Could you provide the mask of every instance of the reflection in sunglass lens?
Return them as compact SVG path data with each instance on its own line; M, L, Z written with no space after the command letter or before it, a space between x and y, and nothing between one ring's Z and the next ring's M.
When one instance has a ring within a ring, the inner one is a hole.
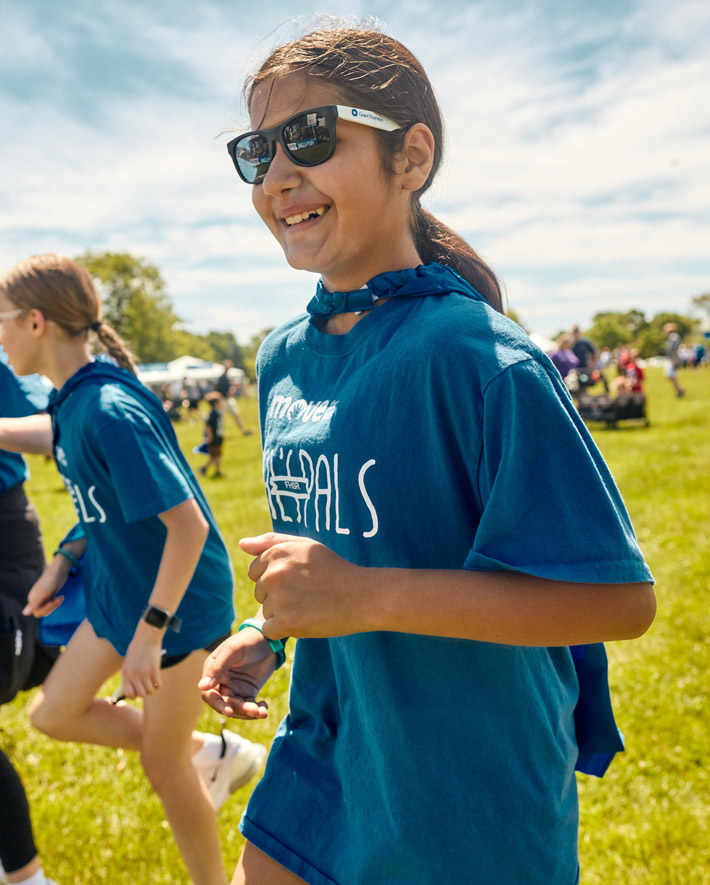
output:
M291 120L283 129L283 137L290 154L300 163L304 165L316 165L329 158L331 151L331 134L324 115L311 112L299 116Z
M265 176L272 158L270 153L268 141L261 135L257 134L248 136L238 142L236 146L234 155L241 171L246 181L253 183Z

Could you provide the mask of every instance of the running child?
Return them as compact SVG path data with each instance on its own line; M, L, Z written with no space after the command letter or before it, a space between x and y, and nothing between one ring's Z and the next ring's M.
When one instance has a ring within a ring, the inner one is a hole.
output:
M0 325L3 345L17 374L42 373L55 384L46 415L0 420L0 448L53 455L79 516L79 526L62 542L53 559L29 593L25 612L41 618L62 602L54 596L84 551L83 574L88 614L30 706L32 723L53 738L140 750L142 764L161 801L194 883L222 885L227 881L221 856L215 812L233 787L257 773L266 751L230 732L221 738L192 731L202 710L197 681L208 652L229 634L233 618L233 575L224 542L198 484L180 450L170 421L157 398L135 378L132 357L114 331L101 318L101 302L88 272L73 261L53 254L26 259L0 279ZM103 683L120 670L124 696L143 699L143 710L96 696ZM90 331L113 359L91 357Z
M260 612L209 657L200 686L207 701L224 714L248 719L267 716L257 692L283 656L282 637L296 637L289 707L241 825L247 842L232 883L348 883L463 883L573 885L578 879L576 766L601 772L586 754L611 754L622 747L611 715L602 642L640 636L656 612L651 581L618 491L552 363L502 311L497 278L472 249L420 205L442 159L442 122L431 85L416 58L396 40L377 32L348 27L316 31L276 49L247 84L251 130L228 144L236 171L252 192L253 205L293 267L321 275L307 312L274 331L262 345L257 364L265 479L274 532L243 540ZM591 679L581 694L581 672Z
M222 477L221 468L222 453L224 441L224 430L222 413L224 401L222 395L216 391L212 391L203 398L210 406L210 411L205 419L204 430L204 443L208 456L208 460L198 471L205 477L210 466L214 468L213 476L217 478Z

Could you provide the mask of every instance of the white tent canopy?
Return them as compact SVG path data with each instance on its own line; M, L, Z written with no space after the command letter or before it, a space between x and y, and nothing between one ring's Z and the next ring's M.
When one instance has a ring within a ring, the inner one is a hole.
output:
M533 342L533 343L546 353L557 350L557 344L552 340L536 332L530 332L529 337Z
M183 380L194 381L215 381L223 374L224 368L222 363L208 361L186 355L169 362L141 364L136 367L139 380L147 385L164 384ZM240 369L233 367L229 369L228 376L233 382L240 382L244 377L244 372Z

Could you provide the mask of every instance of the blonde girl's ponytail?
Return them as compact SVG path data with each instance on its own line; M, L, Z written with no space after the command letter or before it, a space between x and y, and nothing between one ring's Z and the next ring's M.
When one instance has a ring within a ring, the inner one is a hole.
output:
M14 306L24 310L39 309L46 318L54 323L69 337L86 336L90 330L95 332L102 347L119 365L136 374L134 357L127 346L113 329L103 321L101 300L90 274L83 266L64 256L52 254L31 257L19 263L0 279L0 287Z
M102 347L116 362L120 366L128 370L134 374L137 374L134 356L125 343L115 331L114 329L102 320L98 320L90 325L89 329L95 333L99 342Z

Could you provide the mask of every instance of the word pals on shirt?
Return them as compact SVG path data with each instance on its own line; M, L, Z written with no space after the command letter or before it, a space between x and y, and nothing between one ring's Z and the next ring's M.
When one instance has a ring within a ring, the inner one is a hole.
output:
M84 524L96 522L101 523L106 522L107 516L105 511L98 502L95 496L96 486L92 485L83 492L79 486L71 481L66 476L62 476L65 486L71 497L80 520Z
M373 537L378 533L379 523L377 512L366 486L366 474L376 463L373 458L359 465L348 465L344 469L339 455L312 455L304 449L280 448L264 450L264 465L266 490L273 519L286 523L301 523L306 527L313 526L316 532L333 532L349 536L352 528L347 524L350 518L365 538ZM348 502L348 514L341 513L341 488L343 489L342 500Z

